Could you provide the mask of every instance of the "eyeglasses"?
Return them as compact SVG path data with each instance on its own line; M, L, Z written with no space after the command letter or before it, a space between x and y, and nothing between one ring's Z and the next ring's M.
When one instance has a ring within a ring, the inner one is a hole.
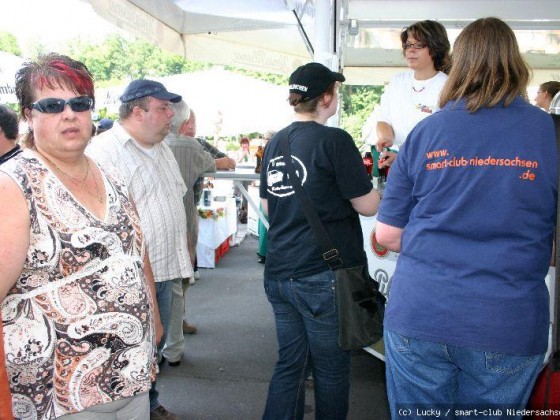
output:
M426 45L422 43L418 42L414 43L408 43L408 42L402 44L402 48L405 50L407 50L411 48L417 50L421 49L426 48Z
M70 106L71 110L75 112L82 112L90 110L93 108L93 99L88 96L79 96L67 100L56 98L47 98L37 101L32 104L32 108L44 113L60 113L64 111L66 104Z

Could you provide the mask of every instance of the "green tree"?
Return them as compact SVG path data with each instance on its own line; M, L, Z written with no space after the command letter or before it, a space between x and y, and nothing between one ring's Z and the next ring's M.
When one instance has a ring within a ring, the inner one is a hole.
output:
M0 51L4 51L12 54L17 56L21 56L22 52L16 37L12 34L7 32L0 32Z
M97 83L111 81L111 84L119 83L124 80L142 78L172 75L198 70L209 67L209 64L187 61L183 57L166 52L148 42L132 37L127 37L116 33L108 36L100 43L92 44L79 39L70 43L67 48L67 54L85 63L93 74Z
M342 86L342 96L341 123L341 127L351 134L358 147L362 147L363 143L361 131L367 120L374 108L380 102L380 97L383 91L383 86L343 85Z
M108 36L100 42L93 43L79 39L75 40L68 44L65 53L85 63L93 74L98 87L114 86L128 80L140 78L159 77L196 71L212 67L212 64L189 61L180 56L166 52L148 42L133 37L115 33ZM341 127L350 133L360 148L362 146L361 131L368 117L379 101L383 86L356 86L343 84L341 91ZM238 68L231 66L224 66L227 70L232 71L278 85L288 86L288 75L271 74Z

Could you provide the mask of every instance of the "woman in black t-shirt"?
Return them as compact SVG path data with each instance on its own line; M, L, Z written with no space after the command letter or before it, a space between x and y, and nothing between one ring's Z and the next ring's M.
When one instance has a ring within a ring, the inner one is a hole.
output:
M269 219L268 250L265 268L265 290L274 310L279 348L279 359L270 385L264 419L303 418L305 389L304 382L309 373L313 371L316 409L316 418L346 419L348 406L350 355L338 347L338 320L334 284L335 276L323 259L321 251L304 214L299 200L291 187L278 143L284 135L288 135L292 160L301 183L325 226L334 245L338 249L345 268L367 264L358 214L369 216L376 214L380 196L373 190L359 153L350 135L343 130L325 126L326 120L336 113L338 102L338 85L345 77L318 63L310 63L298 68L290 77L290 104L294 107L296 121L276 134L265 149L261 174L260 192L263 208Z

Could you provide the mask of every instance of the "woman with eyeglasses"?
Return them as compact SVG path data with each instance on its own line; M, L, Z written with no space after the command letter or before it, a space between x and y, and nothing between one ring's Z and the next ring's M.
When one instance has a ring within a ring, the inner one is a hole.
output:
M91 74L82 63L58 54L49 54L24 64L16 75L16 92L22 115L29 127L23 152L0 167L0 300L2 313L6 370L9 378L14 416L19 418L42 419L63 418L68 420L117 418L138 419L150 418L148 394L155 371L155 345L162 333L149 263L144 247L139 218L123 183L113 169L100 167L84 153L91 136L94 87Z
M534 97L535 105L543 109L548 112L550 111L550 106L553 99L558 92L560 92L560 82L556 81L549 81L544 83L539 86L535 99Z
M383 152L384 159L379 162L379 168L389 167L395 160L399 149L405 141L408 134L417 123L437 110L439 96L447 77L445 73L448 69L450 45L445 28L437 21L425 20L413 24L402 31L400 37L402 42L403 54L406 59L410 71L397 74L386 87L381 99L376 129L377 139L376 147L379 152Z
M400 254L393 277L384 322L387 388L392 418L419 417L424 408L437 408L454 418L471 417L475 409L488 408L485 418L520 418L543 362L549 335L549 295L545 281L551 258L558 189L558 156L553 122L550 116L530 104L525 92L532 73L521 55L514 31L498 18L489 17L476 20L464 28L454 43L452 68L440 99L441 110L414 127L392 168L378 214L375 234L379 243Z

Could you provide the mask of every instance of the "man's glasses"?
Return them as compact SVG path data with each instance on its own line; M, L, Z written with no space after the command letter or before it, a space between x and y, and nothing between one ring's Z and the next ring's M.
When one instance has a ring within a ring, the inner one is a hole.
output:
M416 50L420 50L421 49L426 48L426 44L418 42L414 43L408 43L408 42L402 44L402 48L405 50L407 50L411 48Z
M93 99L88 96L79 96L67 100L55 98L47 98L37 101L32 104L32 108L44 113L60 113L64 111L66 104L70 106L71 110L75 112L82 112L90 110L93 108Z

